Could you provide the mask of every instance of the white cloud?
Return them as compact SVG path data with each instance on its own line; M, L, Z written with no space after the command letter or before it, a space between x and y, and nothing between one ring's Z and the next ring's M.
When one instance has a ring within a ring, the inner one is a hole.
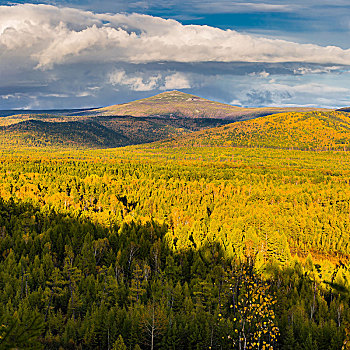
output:
M118 69L109 74L109 83L116 86L127 86L130 90L137 91L149 91L158 89L161 90L184 89L191 87L189 80L184 73L177 72L163 75L159 73L160 74L154 75L148 75L144 73L127 73L123 70Z
M241 100L235 99L231 101L230 104L236 106L242 107L242 105L240 101Z
M119 14L95 13L76 9L51 6L26 4L15 6L0 6L0 94L1 108L37 107L44 108L76 108L108 105L145 97L164 90L197 88L191 92L204 97L243 106L298 105L347 106L350 94L348 68L341 64L350 64L350 51L335 47L323 47L315 45L303 45L288 41L263 38L208 26L183 25L178 21L137 14ZM240 2L239 6L252 9L267 5L251 0L247 3ZM230 0L221 0L222 11L238 5ZM190 0L197 5L209 4L209 0ZM278 5L278 1L265 1ZM302 5L301 0L292 4Z
M102 64L108 62L129 62L140 63L165 61L182 62L203 62L207 61L232 62L304 62L324 64L350 64L350 51L334 46L323 47L311 44L300 44L283 40L263 38L208 26L192 25L184 25L174 20L138 14L96 14L88 11L44 5L26 5L0 6L0 50L3 62L17 61L19 57L30 57L34 66L43 70L49 69L58 64L91 62ZM139 89L143 88L140 81Z
M215 13L227 13L250 12L290 12L294 11L300 7L295 5L287 4L278 4L246 2L221 1L220 3L215 3ZM213 2L201 1L193 4L195 8L200 10L202 12L212 13L213 9Z
M40 94L41 96L48 97L62 98L66 98L70 96L67 94L51 93L47 94ZM79 94L78 95L79 97Z
M262 78L266 78L270 76L270 73L269 73L265 71L260 71L262 72L255 72L249 73L249 76L257 76Z
M87 91L84 91L79 93L75 96L80 97L87 97L93 95L91 92Z
M16 98L19 98L20 96L13 94L9 94L5 95L0 95L1 98L5 100Z
M336 66L333 66L329 67L320 67L316 68L304 67L300 67L296 69L294 69L294 74L300 75L313 74L329 73L332 71L336 71L340 69L342 67Z
M177 72L173 74L166 76L165 79L164 85L159 89L163 90L182 89L192 88L191 87L190 82L186 75L182 73Z
M132 75L134 76L128 76L124 70L117 70L110 74L109 78L109 82L113 85L121 85L128 86L131 90L136 91L148 91L153 90L158 87L158 83L161 78L161 75L152 76L145 78L142 76Z

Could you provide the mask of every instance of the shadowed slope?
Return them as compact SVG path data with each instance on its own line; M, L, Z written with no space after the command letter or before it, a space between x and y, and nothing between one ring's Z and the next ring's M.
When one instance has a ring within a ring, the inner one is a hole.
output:
M180 118L167 120L163 118L157 118L113 117L103 116L105 117L80 117L66 118L62 117L42 119L27 119L13 118L5 120L0 125L0 146L24 146L45 147L49 146L58 147L74 147L111 148L135 144L148 143L182 135L207 128L212 127L219 126L227 123L227 121L212 119L190 119Z

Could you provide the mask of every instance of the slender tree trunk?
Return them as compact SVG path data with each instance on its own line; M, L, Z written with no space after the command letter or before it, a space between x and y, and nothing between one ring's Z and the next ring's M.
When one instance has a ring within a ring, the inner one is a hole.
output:
M26 298L28 295L28 287L27 274L25 276L25 284Z
M69 286L71 294L71 304L73 315L73 320L75 320L74 304L74 301L72 284L70 270L69 273Z
M154 306L153 304L152 315L152 320L151 337L151 350L154 350L154 337L155 321Z
M24 281L24 277L23 266L21 266L21 299L22 301L23 293Z
M53 289L51 289L51 293L47 309L46 308L45 319L45 323L47 320L49 309L50 308L53 295Z

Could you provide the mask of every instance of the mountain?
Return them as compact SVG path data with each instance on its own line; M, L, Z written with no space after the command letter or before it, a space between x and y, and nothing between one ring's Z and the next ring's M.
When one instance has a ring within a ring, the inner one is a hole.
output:
M350 107L344 107L342 108L335 110L337 111L350 112Z
M245 147L265 147L286 149L287 148L307 150L350 150L350 114L336 111L326 112L317 112L295 113L284 113L262 117L257 119L239 122L211 129L199 131L183 137L163 142L157 144L161 146L177 146L181 147L206 146L215 146L228 147L232 146Z
M0 117L0 146L30 146L41 147L45 146L60 147L83 147L102 148L117 147L135 144L149 143L166 139L172 139L203 130L226 125L230 123L253 118L268 114L284 111L290 111L290 108L242 108L211 101L192 95L176 91L162 93L152 97L120 105L91 110L74 111L67 116L67 111L55 114L44 111L34 114L30 112ZM305 111L303 107L294 110Z
M114 115L123 116L146 117L153 116L157 117L184 118L207 118L222 119L234 121L250 119L271 114L290 111L307 111L318 110L314 108L295 107L277 108L273 107L263 108L244 108L212 101L193 95L177 91L168 91L151 97L127 103L81 112L75 113L75 115L82 115L109 116Z

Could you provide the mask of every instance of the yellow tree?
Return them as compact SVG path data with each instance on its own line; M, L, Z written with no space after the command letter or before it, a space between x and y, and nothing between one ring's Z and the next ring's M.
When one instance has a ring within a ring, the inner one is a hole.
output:
M228 315L220 314L221 319L225 316L230 318L232 326L231 333L227 336L232 342L234 347L242 350L249 349L258 349L260 350L273 349L277 342L277 337L279 334L279 330L275 323L275 316L273 306L276 302L276 296L270 292L270 285L265 281L259 275L255 270L253 261L238 264L232 271L232 276L228 284L229 288L228 295L229 299Z

